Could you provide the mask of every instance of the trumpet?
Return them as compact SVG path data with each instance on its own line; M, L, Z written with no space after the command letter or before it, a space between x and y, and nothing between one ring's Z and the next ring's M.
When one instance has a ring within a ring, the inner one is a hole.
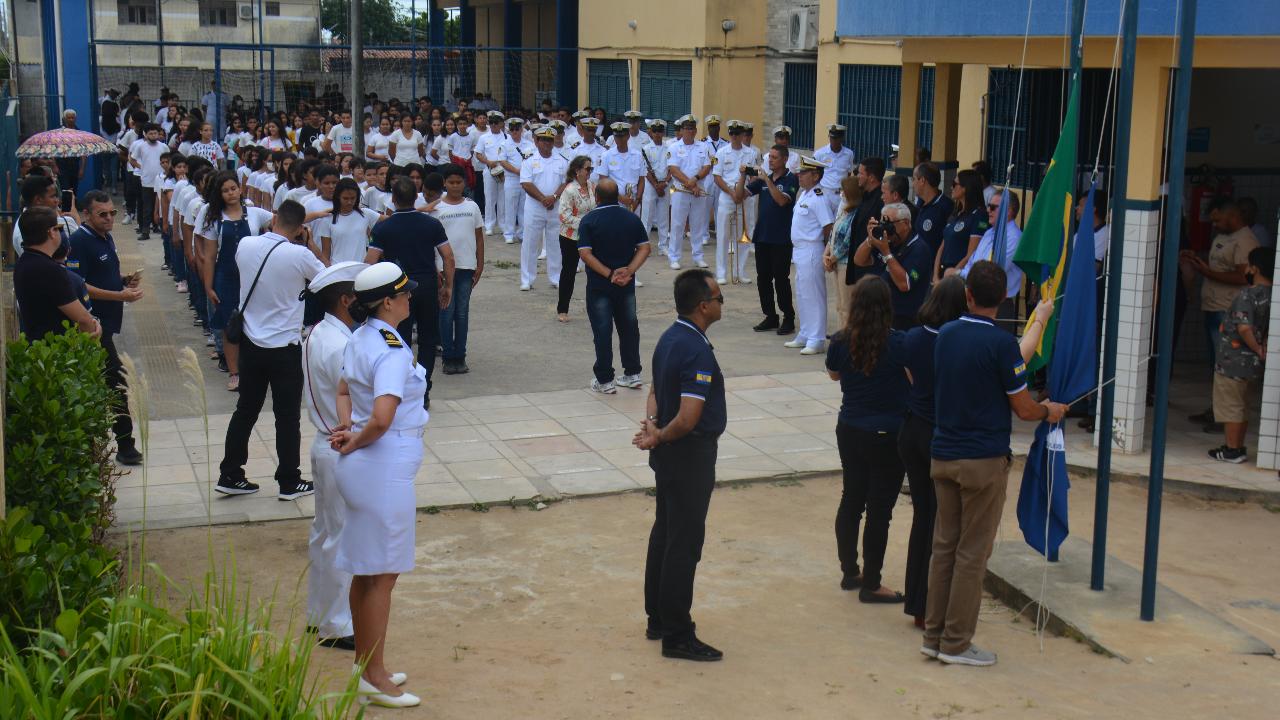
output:
M737 249L738 245L751 242L746 234L745 205L740 205L729 217L730 222L725 234L727 247L727 268L725 268L725 276L730 284L740 284L741 280L736 265ZM718 227L717 232L721 232Z

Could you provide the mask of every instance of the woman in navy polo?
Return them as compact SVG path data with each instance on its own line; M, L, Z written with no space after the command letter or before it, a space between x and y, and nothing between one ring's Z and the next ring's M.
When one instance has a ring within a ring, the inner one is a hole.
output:
M980 175L974 170L961 170L952 182L951 197L954 204L954 210L943 232L943 242L938 251L938 259L935 268L935 276L941 279L948 269L960 266L968 262L989 226L983 194L983 182Z
M903 595L882 585L881 574L892 512L904 472L898 453L898 436L906 406L908 386L901 358L903 334L893 330L893 311L889 286L878 276L864 276L854 287L847 324L831 339L825 364L832 379L840 382L843 395L836 432L843 473L843 491L835 522L837 549L843 575L840 588L847 590L859 589L859 599L865 603L901 603ZM862 533L863 548L862 567L859 573L858 536L863 513L866 512L866 526Z

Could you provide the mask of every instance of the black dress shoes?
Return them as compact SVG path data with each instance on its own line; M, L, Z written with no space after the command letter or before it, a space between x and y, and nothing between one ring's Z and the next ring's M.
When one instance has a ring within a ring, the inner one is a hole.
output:
M699 662L713 662L722 660L724 654L717 649L699 640L694 636L686 640L677 642L663 642L662 655L668 658L689 660Z
M760 323L753 327L753 331L758 332L765 332L769 330L773 330L779 327L779 318L776 316L768 316Z

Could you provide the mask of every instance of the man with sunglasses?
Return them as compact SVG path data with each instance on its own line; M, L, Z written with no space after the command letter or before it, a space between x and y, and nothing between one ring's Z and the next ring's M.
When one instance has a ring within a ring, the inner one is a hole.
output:
M871 272L883 278L890 288L893 311L893 328L905 331L917 324L916 316L928 292L934 252L920 236L914 233L911 212L904 203L890 203L883 208L881 217L869 219L867 237L856 249L853 262L860 267L871 268Z
M673 285L678 319L659 339L652 358L653 380L646 407L646 417L632 442L638 449L650 451L649 465L654 471L657 507L649 541L645 573L645 608L648 619L645 637L660 642L663 657L705 662L722 660L722 652L698 639L690 614L696 568L701 556L705 533L705 522L714 485L718 438L727 427L724 378L706 334L709 326L721 318L724 297L712 274L703 268L680 272Z
M124 386L121 361L113 337L121 332L124 304L137 301L144 295L138 274L123 277L112 232L117 211L109 195L102 191L94 190L85 194L83 223L69 238L70 248L66 267L84 278L92 304L90 311L99 321L102 327L101 344L107 353L105 372L108 385L120 391ZM115 409L116 414L112 429L117 441L117 461L124 465L140 465L143 457L136 447L131 420L122 393Z
M996 317L1002 328L1010 332L1015 332L1015 323L1002 321L1011 321L1017 318L1016 299L1022 287L1023 273L1020 267L1013 262L1022 232L1014 220L1020 208L1019 195L999 189L986 205L990 226L980 240L978 245L966 264L956 269L962 277L967 277L974 264L984 259L1001 264L996 252L996 235L1001 223L998 219L1002 195L1007 195L1006 203L1007 209L1003 224L1005 228L1005 254L1002 265L1007 278L1006 299L1000 303Z

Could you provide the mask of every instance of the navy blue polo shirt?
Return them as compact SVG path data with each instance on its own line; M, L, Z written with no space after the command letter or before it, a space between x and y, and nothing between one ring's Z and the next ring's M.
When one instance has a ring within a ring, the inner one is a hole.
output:
M632 260L638 247L649 243L649 237L639 216L615 203L596 207L585 215L580 222L577 244L578 249L589 249L595 257L611 271L627 266ZM587 268L587 289L602 290L615 287L609 279ZM625 287L634 291L634 277ZM573 262L570 258L565 263Z
M80 276L86 284L105 291L118 292L124 289L119 260L113 238L109 234L105 237L99 235L86 225L82 225L69 237L70 247L66 264L67 268ZM121 332L124 302L99 299L92 304L91 313L100 320L104 334L117 334Z
M913 232L926 242L935 254L943 242L943 234L954 207L953 201L943 194L939 194L934 200L926 205L917 201L918 212L915 214Z
M905 332L901 348L903 364L911 376L911 384L907 399L907 408L911 414L927 421L931 424L935 422L935 406L934 391L935 375L934 368L935 346L939 330L926 325L918 325Z
M943 235L943 249L941 259L941 263L944 268L955 267L967 254L971 236L981 237L990 226L985 208L976 208L959 217L951 218L945 228Z
M715 437L723 433L728 423L723 375L713 352L713 347L700 329L687 319L679 318L659 339L653 354L653 386L657 407L658 426L663 428L677 416L683 395L704 400L702 413L692 432L701 436Z
M896 432L900 429L906 408L906 402L909 388L902 362L903 358L902 347L904 333L892 330L873 371L868 375L860 368L854 367L847 335L842 331L834 336L828 346L826 365L828 370L839 373L842 398L838 419L839 424L870 432Z
M931 457L940 460L978 459L1004 457L1010 455L1011 412L1008 397L1026 388L1026 369L1016 338L1010 333L999 328L988 318L972 315L965 315L940 329L935 345L934 362L935 429L931 447Z
M894 282L887 264L879 253L873 255L873 269L890 287L894 318L908 317L914 319L925 299L930 285L932 266L935 254L920 237L914 237L905 244L896 248L891 248L894 258L907 274L910 288L903 293Z
M758 218L752 238L753 242L758 244L791 245L791 221L796 198L799 192L798 180L794 174L788 171L774 182L780 191L789 196L790 200L785 206L778 206L774 201L772 195L763 179L758 178L746 184L745 189L749 194L760 196Z
M61 334L64 330L62 324L67 318L59 308L65 305L82 300L70 278L72 272L40 250L29 247L18 259L13 272L14 290L17 302L19 326L31 342L42 339L48 334Z
M396 263L412 279L434 285L437 281L437 271L435 262L436 248L449 242L443 223L428 214L412 209L397 209L391 216L375 225L372 232L370 246L382 251L382 260Z

